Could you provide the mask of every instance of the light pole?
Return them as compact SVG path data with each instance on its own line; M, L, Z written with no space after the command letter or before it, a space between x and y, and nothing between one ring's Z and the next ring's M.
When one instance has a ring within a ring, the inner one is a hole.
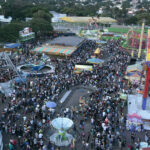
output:
M145 24L145 20L143 20L141 32L140 39L139 49L138 54L138 58L139 60L141 56L141 52L143 40L144 28Z

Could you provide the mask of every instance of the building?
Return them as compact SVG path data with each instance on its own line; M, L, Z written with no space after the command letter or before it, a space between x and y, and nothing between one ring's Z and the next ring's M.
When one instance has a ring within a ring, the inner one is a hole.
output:
M97 14L103 14L103 8L99 8L99 11L98 9Z
M50 11L50 13L54 16L52 18L52 22L61 22L63 21L59 18L61 18L68 16L65 14L61 14L54 11Z
M12 21L12 17L5 18L4 15L0 15L0 22L5 23L10 23Z

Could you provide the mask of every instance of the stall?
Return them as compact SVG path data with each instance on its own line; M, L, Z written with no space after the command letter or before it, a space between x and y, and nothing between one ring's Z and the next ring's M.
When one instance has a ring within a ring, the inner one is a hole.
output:
M87 63L92 64L101 64L105 61L104 60L96 58L91 58L87 60Z
M131 65L127 67L126 74L125 78L131 82L134 83L139 83L140 81L144 81L143 69L143 65L142 67L141 63L136 64L132 65Z
M93 71L93 66L89 65L75 65L74 72L75 73L81 73L83 71Z
M150 130L150 111L146 110L141 110L137 113L142 116L143 126L145 130Z
M97 48L94 53L95 55L99 55L100 53L100 48Z
M101 45L106 44L108 42L100 40L96 40L96 44Z
M127 94L121 93L120 94L120 99L125 100L127 100Z
M141 130L141 125L143 124L141 116L137 115L139 114L134 113L130 115L129 113L127 117L126 126L127 130L133 131L137 131L140 132Z

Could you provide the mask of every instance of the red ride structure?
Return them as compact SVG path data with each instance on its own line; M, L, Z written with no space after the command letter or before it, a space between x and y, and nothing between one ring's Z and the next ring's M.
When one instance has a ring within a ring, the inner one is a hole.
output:
M145 110L146 108L147 99L148 95L149 86L150 78L150 28L148 31L147 45L147 49L146 62L146 66L147 70L146 68L146 74L145 85L143 97L142 109Z
M134 49L138 50L139 49L140 41L140 33L137 32L132 29L130 30L129 31L127 35L127 44L130 49ZM142 49L146 49L146 45L147 41L146 43L147 39L147 35L144 34L143 37L142 45Z

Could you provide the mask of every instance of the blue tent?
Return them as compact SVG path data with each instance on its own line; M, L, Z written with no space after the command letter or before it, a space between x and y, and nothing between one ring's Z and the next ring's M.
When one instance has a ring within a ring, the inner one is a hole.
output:
M98 44L106 44L108 42L104 41L98 40L95 42Z
M47 103L46 101L46 106L49 108L54 108L58 105L56 103L52 101L48 101Z
M87 62L88 63L95 64L99 64L104 62L105 61L97 58L90 58L92 59L88 59Z
M22 45L18 43L8 43L10 44L6 44L5 43L4 48L18 48Z

